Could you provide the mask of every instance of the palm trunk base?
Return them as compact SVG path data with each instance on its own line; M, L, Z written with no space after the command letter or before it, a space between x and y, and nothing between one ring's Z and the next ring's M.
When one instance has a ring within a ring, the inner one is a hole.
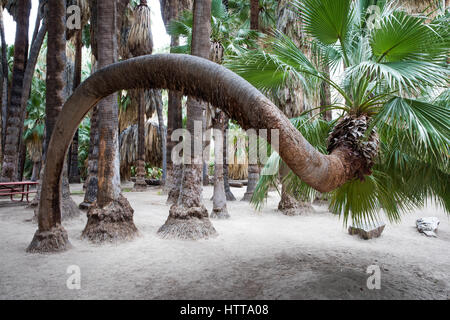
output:
M158 230L158 234L161 238L166 239L193 240L206 239L217 236L217 232L209 219L207 210L204 206L187 208L181 206L173 205L170 210L168 218L164 225Z
M295 216L302 215L308 213L314 212L314 209L311 204L296 199L292 196L284 192L283 192L281 201L280 202L278 206L278 210L283 214L289 216Z
M138 160L137 163L137 169L136 180L134 184L133 191L134 192L143 192L147 191L147 185L145 177L146 177L145 168L145 162L142 160Z
M119 199L100 209L95 202L91 207L87 213L88 219L87 225L82 233L82 238L86 239L94 243L101 243L128 240L132 240L138 235L138 231L133 221L133 217L134 211L126 198L121 194Z
M61 203L62 209L61 213L61 217L62 221L68 220L74 218L79 217L81 214L79 207L72 199L70 196L66 198L63 197Z
M223 219L223 220L231 218L226 207L224 208L216 208L212 210L210 217L212 219Z
M86 186L85 197L83 202L79 205L79 209L86 211L91 207L96 200L97 196L98 188L98 178L95 176L89 176L85 184Z
M226 200L229 201L236 201L236 199L232 192L231 191L227 191L226 194Z
M137 177L133 187L133 192L143 192L147 191L148 187L147 183L146 183L145 179L143 179L139 177Z
M67 231L60 225L55 227L50 231L44 231L42 232L38 230L35 234L31 243L26 251L30 253L55 253L65 251L71 248L71 245L68 239Z
M253 196L253 192L246 192L243 197L241 201L250 202Z
M177 203L180 193L180 188L182 176L182 172L183 170L181 165L174 165L170 172L166 181L166 186L168 190L168 197L166 203L168 205L173 205Z

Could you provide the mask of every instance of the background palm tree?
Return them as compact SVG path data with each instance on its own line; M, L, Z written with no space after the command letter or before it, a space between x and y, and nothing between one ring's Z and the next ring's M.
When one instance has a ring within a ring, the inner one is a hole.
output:
M4 156L2 166L1 181L13 181L17 179L17 170L18 166L20 138L22 132L24 111L21 104L23 91L22 90L25 71L27 62L28 50L28 39L29 17L31 6L30 0L18 0L15 19L16 21L16 35L14 49L14 66L13 70L10 102L7 111L7 115L5 137L5 143L3 153Z
M170 208L169 216L165 224L159 229L158 234L164 238L194 239L207 238L216 235L216 231L209 220L208 213L202 201L202 186L203 154L194 146L203 146L203 136L196 134L195 127L199 125L202 129L205 105L195 98L189 97L187 104L187 129L191 136L192 153L191 154L190 164L184 162L182 185L179 197L178 202ZM192 39L192 55L196 55L208 59L210 55L211 11L211 0L194 0Z
M166 153L167 161L167 170L164 191L168 193L167 204L174 204L178 199L182 176L182 166L177 164L173 164L171 156L173 148L176 144L171 138L172 134L174 131L183 127L182 120L182 96L179 92L169 91L168 94L168 112ZM178 18L179 14L185 10L192 10L193 0L160 0L162 14L163 20L167 28L171 21ZM179 36L175 35L171 35L171 48L179 46Z
M118 139L118 111L117 96L114 94L101 101L98 108L99 153L98 170L98 187L97 200L88 210L88 222L81 236L93 242L101 242L132 238L138 233L133 221L133 211L127 199L122 195L120 187L119 150ZM98 67L103 68L117 61L118 57L117 30L117 15L122 13L117 11L117 2L112 5L103 1L97 1L97 28L96 37L98 61Z
M131 55L135 57L152 53L153 49L153 38L151 29L150 10L145 0L141 0L139 5L135 9L133 26L132 24L128 38L128 45ZM138 119L138 155L136 165L136 178L134 186L134 191L145 191L147 188L146 178L145 157L145 98L144 91L140 89L139 96ZM165 138L163 134L163 138L160 140L165 142Z
M0 112L1 116L1 122L0 155L0 161L4 162L3 161L3 154L4 144L6 129L6 114L8 102L9 73L9 69L7 59L7 46L5 38L5 34L3 20L3 4L4 0L0 4L0 31L1 49L1 66L2 76L0 81L1 87L1 94L2 100Z

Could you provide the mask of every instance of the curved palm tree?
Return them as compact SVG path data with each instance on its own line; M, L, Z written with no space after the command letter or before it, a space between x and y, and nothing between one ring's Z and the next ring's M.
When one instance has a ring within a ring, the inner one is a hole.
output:
M177 90L186 95L196 97L217 106L244 128L275 129L279 131L280 142L279 147L281 157L292 170L303 181L320 192L332 191L357 176L358 170L351 170L353 159L348 157L340 148L326 156L314 148L271 101L249 83L226 68L202 58L186 55L161 54L136 58L111 65L97 72L81 84L65 105L52 136L48 151L48 158L44 172L39 210L39 228L27 251L34 252L52 252L66 250L68 242L67 234L61 224L61 196L59 184L64 163L64 156L71 142L73 135L82 119L101 99L121 90L145 88L155 88ZM182 219L187 215L191 215L193 221L205 218L197 215L198 211L187 208L180 216L170 217L174 219Z
M297 13L304 23L319 62L315 64L302 53L289 38L278 32L271 38L265 51L257 50L248 51L227 61L227 65L263 91L276 90L293 79L300 80L306 88L314 78L329 84L341 97L330 106L321 106L322 111L333 109L341 112L339 120L330 128L331 134L326 133L321 144L328 140L324 151L332 153L339 149L348 157L353 158L352 167L357 177L334 192L331 205L333 211L358 219L371 217L381 206L392 218L398 218L398 212L414 205L423 204L430 192L448 208L448 197L434 183L414 188L422 191L406 190L408 178L391 170L396 167L403 172L408 172L417 161L440 173L442 177L447 177L449 172L449 140L450 114L448 106L430 103L420 98L424 92L446 88L449 73L446 61L449 40L448 17L438 17L427 24L425 17L411 16L388 3L381 7L380 19L374 28L370 28L367 1L331 0L295 0ZM343 67L344 71L339 80L332 79L320 69L324 66L336 69ZM260 188L259 196L253 200L260 203L265 188ZM260 180L260 187L272 178L267 177ZM309 194L305 188L298 188L301 194ZM411 158L408 164L405 157ZM273 158L272 165L277 162Z

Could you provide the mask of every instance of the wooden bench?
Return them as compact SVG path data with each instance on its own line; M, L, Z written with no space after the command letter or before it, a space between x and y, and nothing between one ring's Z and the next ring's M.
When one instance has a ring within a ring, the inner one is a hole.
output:
M17 201L18 202L24 202L24 197L28 203L29 201L29 194L37 193L37 190L30 190L30 186L37 186L39 182L25 181L19 182L0 182L0 197L6 196L10 196L11 201L15 202L14 196L21 195L21 199Z

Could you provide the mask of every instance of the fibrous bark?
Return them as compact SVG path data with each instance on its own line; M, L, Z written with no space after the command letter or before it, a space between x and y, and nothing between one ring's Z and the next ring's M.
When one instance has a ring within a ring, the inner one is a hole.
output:
M46 96L46 131L45 146L48 146L59 114L64 103L64 91L65 87L64 74L66 63L65 47L66 43L65 36L65 19L66 9L65 2L56 0L48 0L48 34L47 69L46 85L47 89ZM34 237L27 251L32 252L54 252L66 250L69 247L67 235L61 224L62 213L63 214L72 208L64 206L64 200L69 196L61 188L61 182L59 178L57 183L54 188L61 192L62 200L58 204L58 208L46 207L43 203L45 200L45 190L43 195L41 190L46 188L45 184L41 184L40 205L37 210L39 228ZM64 151L60 174L67 169L64 159L67 150L67 146ZM51 158L46 155L47 162L51 162ZM71 140L73 136L73 130L70 138Z
M193 239L193 240L215 236L217 233L209 220L208 213L202 202L203 141L203 135L201 129L199 134L195 129L197 124L202 130L205 104L206 103L189 96L187 104L187 129L190 133L192 146L190 164L184 163L183 172L182 186L177 203L170 208L169 217L164 225L159 229L158 234L163 238ZM208 59L210 54L211 12L211 0L200 1L196 0L194 4L192 40L192 54L198 56Z
M0 6L0 32L1 44L2 48L1 53L2 78L0 82L1 86L1 94L2 100L0 112L1 112L1 141L0 139L1 147L1 156L0 161L3 161L3 154L5 142L6 132L7 108L9 98L8 96L9 70L7 60L7 46L5 38L4 26L3 21L3 8L4 7Z
M82 233L82 237L96 243L100 243L116 241L129 240L133 239L138 233L138 231L133 221L133 215L134 211L128 201L123 195L119 195L119 198L103 207L99 207L96 202L90 207L88 215L89 218L86 226Z
M229 126L229 119L226 115L224 132L223 151L223 162L224 166L223 169L224 181L224 185L226 196L226 200L229 201L236 201L236 199L231 190L231 188L229 182L229 176L228 171L229 173L228 152L228 133L227 133Z
M31 0L18 0L16 32L14 56L14 62L10 102L7 113L6 129L5 136L5 143L3 153L4 157L2 166L1 181L13 181L17 179L17 172L20 148L20 142L23 123L22 116L24 112L22 109L22 100L24 77L26 68L28 53L28 39L29 17L31 6Z
M120 186L119 148L118 141L118 107L116 95L109 95L99 103L98 114L99 150L98 173L98 187L97 200L89 209L87 214L88 220L86 227L82 234L83 238L96 242L106 242L127 239L131 239L137 235L137 231L133 221L133 212L127 200L122 196ZM117 15L116 3L107 3L103 1L97 1L97 8L98 28L96 33L97 37L98 68L104 67L116 61L118 52L116 31Z
M91 115L90 145L89 146L88 169L88 176L85 183L86 188L83 202L78 206L82 210L88 210L91 205L96 201L98 189L98 149L99 136L98 133L98 107L95 107Z
M225 122L226 118L223 112L222 113L219 109L213 117L214 139L215 144L214 145L215 167L214 172L214 182L213 205L213 209L210 216L212 218L221 219L225 219L230 218L227 208L226 201L227 201L226 197L223 173L223 145Z

